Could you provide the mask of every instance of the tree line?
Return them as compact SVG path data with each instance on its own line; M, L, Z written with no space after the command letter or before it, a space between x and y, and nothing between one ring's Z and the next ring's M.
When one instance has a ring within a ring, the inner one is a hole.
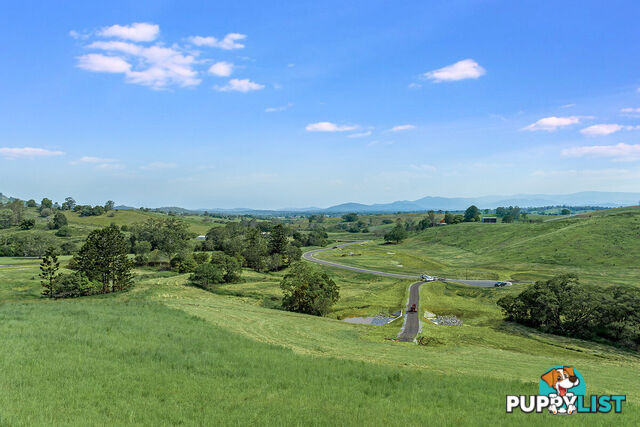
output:
M549 333L571 337L610 343L638 350L640 346L640 291L635 288L618 286L606 287L586 287L581 285L576 275L566 274L544 281L539 281L516 296L508 295L499 299L497 303L502 309L506 320L511 321Z

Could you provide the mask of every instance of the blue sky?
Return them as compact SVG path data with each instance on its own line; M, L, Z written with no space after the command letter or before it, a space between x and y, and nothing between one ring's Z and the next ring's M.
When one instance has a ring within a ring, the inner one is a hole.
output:
M326 206L348 201L371 203L433 196L471 196L526 193L567 193L579 191L640 191L640 55L639 3L632 1L501 1L393 2L372 0L344 2L121 2L14 2L3 5L0 81L0 192L25 198L51 197L58 201L69 195L84 203L101 203L108 199L135 206L234 207L268 208Z

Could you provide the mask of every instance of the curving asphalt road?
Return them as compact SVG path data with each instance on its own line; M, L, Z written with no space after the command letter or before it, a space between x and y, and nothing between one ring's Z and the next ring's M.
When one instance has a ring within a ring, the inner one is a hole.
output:
M404 279L420 279L420 275L410 275L395 273L391 273L367 269L357 267L349 266L315 258L314 254L325 251L333 250L335 248L341 248L347 246L367 242L365 241L360 241L358 242L354 242L344 243L333 247L313 250L303 254L303 258L311 262L333 267L359 272L389 277ZM447 278L442 278L441 280L454 282L481 287L493 287L497 280L471 280Z

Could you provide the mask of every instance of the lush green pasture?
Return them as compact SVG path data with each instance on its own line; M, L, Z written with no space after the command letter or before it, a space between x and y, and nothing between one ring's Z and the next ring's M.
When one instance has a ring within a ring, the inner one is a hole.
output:
M550 277L556 274L569 272L578 274L585 283L608 285L616 283L637 285L640 281L640 266L637 261L640 257L640 208L627 208L586 214L558 221L532 224L527 223L497 224L466 223L428 229L398 245L386 245L376 239L368 243L321 253L317 257L350 265L396 272L427 273L445 277L479 279L532 280ZM356 253L360 256L342 256L350 252Z

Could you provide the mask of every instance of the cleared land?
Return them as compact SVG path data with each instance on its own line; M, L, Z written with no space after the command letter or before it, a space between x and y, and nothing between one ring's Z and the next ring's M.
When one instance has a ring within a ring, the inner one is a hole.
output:
M504 414L504 394L536 394L539 375L558 363L574 365L584 375L588 394L620 393L629 395L622 415L555 417L552 421L559 424L602 425L636 425L640 415L640 385L635 374L640 368L639 354L591 342L548 335L504 322L495 301L503 295L520 292L527 284L497 289L474 288L454 283L434 282L421 285L419 313L453 314L465 322L462 327L437 326L423 319L422 335L431 339L427 347L387 340L396 337L402 325L398 322L383 326L353 325L337 320L348 316L371 316L404 308L412 281L332 269L326 270L341 287L341 299L326 319L275 310L281 299L279 284L282 273L263 274L245 270L242 283L221 286L214 294L186 285L187 276L145 268L137 270L136 286L127 293L50 302L39 297L38 259L0 258L0 303L0 366L0 424L17 425L50 424L102 424L107 416L112 423L165 424L241 423L274 424L409 424L548 425L550 415ZM504 280L516 275L552 274L573 269L597 284L596 272L605 267L616 274L600 284L635 283L639 274L629 259L637 250L637 212L580 218L533 225L550 229L517 228L528 224L465 224L429 230L400 245L385 246L375 242L357 247L362 256L335 256L339 263L368 264L375 268L432 272L428 266L474 275L495 274ZM576 238L574 230L588 230L583 239L599 238L601 254L612 253L594 264L580 259L580 246L565 250L569 265L540 262L540 257ZM501 234L507 247L524 239L547 242L546 246L519 244L524 250L502 260L500 251L491 252L491 246ZM626 247L618 252L605 236ZM427 245L430 256L419 253Z

